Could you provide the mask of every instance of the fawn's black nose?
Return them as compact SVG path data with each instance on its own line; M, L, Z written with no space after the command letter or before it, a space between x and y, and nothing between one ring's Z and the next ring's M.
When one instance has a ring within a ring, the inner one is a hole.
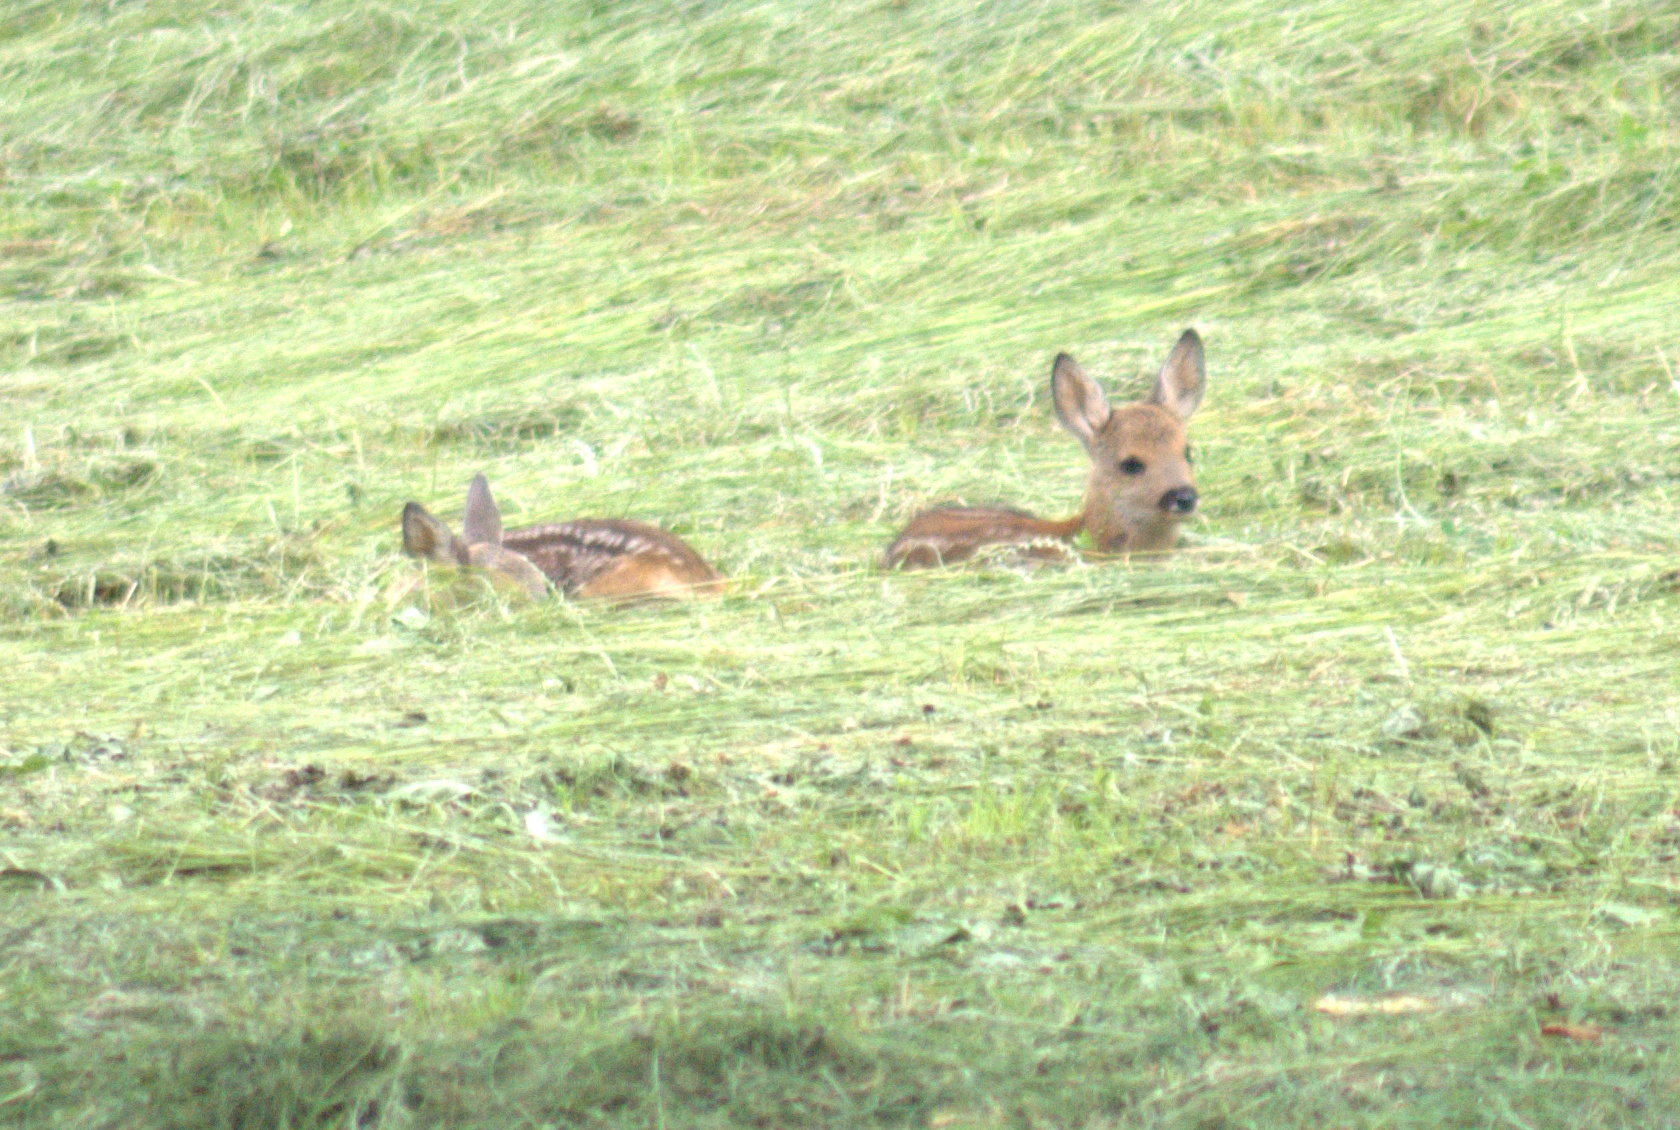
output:
M1197 505L1198 495L1193 487L1185 486L1166 491L1159 501L1159 507L1168 514L1183 515L1191 513Z

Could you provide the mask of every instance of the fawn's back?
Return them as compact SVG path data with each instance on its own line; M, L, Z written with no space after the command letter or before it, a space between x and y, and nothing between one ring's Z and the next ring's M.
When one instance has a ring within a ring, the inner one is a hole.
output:
M675 597L716 592L723 578L680 538L656 527L635 521L586 519L503 530L499 512L482 473L469 486L460 537L453 536L447 526L413 501L405 506L402 517L403 549L415 557L482 570L495 582L510 585L533 596L543 596L551 584L570 597L621 599L648 597Z

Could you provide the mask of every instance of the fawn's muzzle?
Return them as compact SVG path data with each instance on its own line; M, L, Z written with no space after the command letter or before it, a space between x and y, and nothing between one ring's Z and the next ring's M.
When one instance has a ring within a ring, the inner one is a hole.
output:
M1198 499L1197 493L1193 487L1185 486L1166 491L1159 501L1159 508L1170 515L1187 515L1195 509Z

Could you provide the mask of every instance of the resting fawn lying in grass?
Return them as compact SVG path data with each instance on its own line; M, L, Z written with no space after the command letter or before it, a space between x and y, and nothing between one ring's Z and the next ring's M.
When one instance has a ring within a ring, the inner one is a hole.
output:
M1052 401L1062 426L1080 440L1091 461L1083 510L1064 521L1044 519L1007 507L940 507L918 513L885 551L885 566L915 568L964 561L986 545L1017 545L1058 557L1067 554L1066 542L1087 529L1097 550L1107 553L1158 553L1173 547L1181 520L1197 506L1184 425L1204 397L1205 367L1202 344L1194 330L1186 330L1162 367L1147 400L1113 409L1096 383L1066 353L1056 356L1051 382Z
M722 577L678 537L655 527L629 520L585 520L529 526L503 532L500 515L484 475L478 474L469 487L460 538L416 502L407 502L402 513L403 549L412 556L482 570L496 582L514 585L533 596L544 596L550 584L571 597L620 599L714 594L721 585Z

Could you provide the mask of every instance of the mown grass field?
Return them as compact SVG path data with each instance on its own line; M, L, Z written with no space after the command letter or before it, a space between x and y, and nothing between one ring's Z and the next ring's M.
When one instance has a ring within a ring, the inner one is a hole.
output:
M120 1127L1676 1125L1680 1105L1680 9L1670 0L1225 4L440 0L421 4L11 0L0 14L0 1126ZM1184 325L1207 340L1210 395L1191 427L1203 505L1173 560L882 575L878 551L915 509L948 498L1071 511L1085 468L1046 400L1050 357L1067 349L1121 395L1135 395ZM409 498L456 522L468 478L485 470L511 523L590 514L664 523L735 579L721 601L641 608L516 603L400 556L396 515Z

